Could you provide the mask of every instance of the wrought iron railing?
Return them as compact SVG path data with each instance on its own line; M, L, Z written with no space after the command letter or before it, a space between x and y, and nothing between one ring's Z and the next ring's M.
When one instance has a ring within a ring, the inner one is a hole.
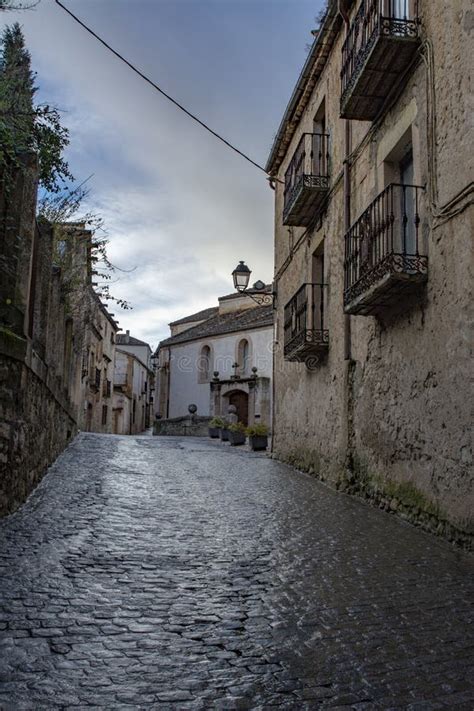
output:
M364 63L378 36L417 38L418 32L419 19L418 12L418 0L362 0L350 27L349 31L342 48L342 68L341 72L342 90L342 101L347 91L351 90L360 68Z
M297 193L303 184L309 187L319 187L324 188L328 187L329 165L329 135L325 133L304 133L293 156L285 174L284 203L284 217L290 208Z
M413 185L403 185L394 183L387 186L383 192L378 195L345 235L345 283L344 302L348 303L368 289L388 272L423 275L427 273L427 256L420 229L421 222L420 218L422 187Z
M326 327L325 300L325 292L328 284L320 283L305 283L300 288L284 308L284 356L290 355L295 352L298 348L312 344L316 346L327 346L329 339L329 332Z

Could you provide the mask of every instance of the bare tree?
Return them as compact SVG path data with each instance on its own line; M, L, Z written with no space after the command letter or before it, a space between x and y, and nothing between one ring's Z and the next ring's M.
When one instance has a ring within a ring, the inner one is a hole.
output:
M16 0L0 0L0 11L4 11L25 10L31 9L39 4L40 0L38 0L27 2L23 2Z
M90 249L89 254L91 273L95 281L95 292L103 300L107 302L111 301L124 310L133 308L126 300L113 296L110 289L117 272L128 273L135 271L136 266L128 270L119 268L111 262L108 256L108 247L109 241L102 216L89 211L83 211L82 203L89 195L89 190L86 186L89 178L74 188L64 190L61 194L43 193L38 206L39 220L44 220L55 226L56 239L55 244L55 260L58 265L64 268L64 255L71 255L73 245L78 234L88 233L90 237ZM70 276L75 290L80 291L78 278L69 268Z

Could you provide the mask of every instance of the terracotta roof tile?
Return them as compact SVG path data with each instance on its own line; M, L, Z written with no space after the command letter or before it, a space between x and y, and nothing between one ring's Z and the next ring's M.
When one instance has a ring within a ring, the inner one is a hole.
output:
M171 326L183 324L190 322L201 321L206 320L213 316L217 314L218 310L218 306L214 307L211 307L203 310L191 315L172 322L169 325Z
M149 346L149 344L145 342L133 337L126 334L119 333L116 337L116 341L117 345L145 346Z
M273 306L263 306L217 315L208 319L202 323L167 339L160 343L158 347L168 346L206 338L229 333L271 326L273 323Z

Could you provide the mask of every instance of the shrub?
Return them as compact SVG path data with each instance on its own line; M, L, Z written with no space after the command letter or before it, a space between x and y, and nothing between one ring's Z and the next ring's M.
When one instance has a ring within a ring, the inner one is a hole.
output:
M242 433L242 434L246 432L246 428L244 424L242 422L238 422L229 425L228 429L233 432L238 432Z
M248 427L247 426L246 433L249 437L254 436L266 436L269 434L269 430L268 426L263 423L259 423Z
M209 424L209 427L221 429L225 427L226 425L225 421L221 418L219 417L216 417L212 418Z

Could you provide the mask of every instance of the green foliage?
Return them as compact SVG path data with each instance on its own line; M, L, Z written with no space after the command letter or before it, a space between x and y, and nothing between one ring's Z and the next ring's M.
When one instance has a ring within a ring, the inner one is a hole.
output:
M214 428L221 429L226 427L226 423L225 422L222 418L218 417L213 417L215 418L212 418L209 424L209 427Z
M246 426L241 422L237 422L239 423L234 423L229 425L228 427L229 431L242 433L243 435L246 431Z
M252 436L268 436L269 432L269 429L267 425L263 423L258 423L253 425L246 428L246 433L249 437Z
M34 105L34 96L37 90L34 84L34 75L31 69L31 57L25 46L23 34L19 24L15 24L4 29L1 39L0 62L0 169L12 167L22 168L18 157L21 153L32 152L38 155L40 185L52 192L59 192L62 183L73 178L62 155L69 142L68 130L61 126L59 111L47 105Z
M0 336L4 339L6 340L10 340L16 342L22 342L25 340L24 339L4 325L0 325Z

